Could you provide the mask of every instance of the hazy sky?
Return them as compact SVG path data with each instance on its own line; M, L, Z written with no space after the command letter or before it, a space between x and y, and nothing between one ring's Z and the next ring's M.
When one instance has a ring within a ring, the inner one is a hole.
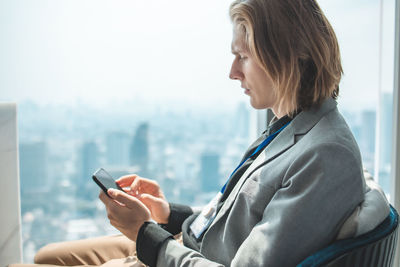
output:
M248 100L240 88L239 83L228 79L229 68L233 57L230 52L231 26L228 16L228 8L231 1L223 0L205 0L201 1L183 0L110 1L92 0L0 0L0 100L22 101L28 99L43 103L67 103L79 100L87 103L102 104L141 99L145 101L175 105L182 103L222 103L229 104ZM353 0L319 0L320 4L335 28L340 42L345 71L342 87L342 105L354 105L355 99L360 106L373 106L377 97L379 61L379 1ZM384 26L384 69L383 86L387 91L392 87L393 25L394 0L385 0Z

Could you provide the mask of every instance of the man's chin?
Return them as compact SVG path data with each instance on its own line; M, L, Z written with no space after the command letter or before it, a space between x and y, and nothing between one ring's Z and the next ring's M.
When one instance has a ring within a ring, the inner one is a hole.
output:
M254 109L261 110L266 109L266 107L260 104L255 101L250 97L250 104Z

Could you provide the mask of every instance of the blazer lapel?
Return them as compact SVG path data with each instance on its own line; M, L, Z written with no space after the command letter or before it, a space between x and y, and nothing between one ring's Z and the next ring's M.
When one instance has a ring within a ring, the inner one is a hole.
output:
M294 137L293 130L290 123L267 147L265 151L259 154L259 155L248 168L244 173L237 183L221 208L216 217L210 226L210 228L228 211L234 202L243 184L252 173L260 166L264 165L273 159L277 156L285 151L294 144Z
M239 180L221 208L216 217L209 227L209 229L220 220L233 204L243 184L251 174L261 166L263 166L284 152L295 144L295 136L305 134L327 113L335 108L337 104L335 100L331 98L327 98L318 109L312 109L308 111L302 112L296 116L293 120L267 147L265 151L258 156L245 172ZM205 235L207 235L206 231Z

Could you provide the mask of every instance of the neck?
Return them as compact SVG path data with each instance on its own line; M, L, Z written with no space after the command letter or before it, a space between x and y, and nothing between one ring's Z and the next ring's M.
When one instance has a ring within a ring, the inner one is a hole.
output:
M279 119L285 116L286 115L287 115L286 113L282 112L279 111L279 109L275 109L273 108L271 109L277 119Z

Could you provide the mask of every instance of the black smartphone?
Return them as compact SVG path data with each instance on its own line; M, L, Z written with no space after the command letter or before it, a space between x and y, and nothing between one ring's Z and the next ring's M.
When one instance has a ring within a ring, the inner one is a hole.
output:
M108 189L110 188L117 189L123 191L123 190L115 181L111 175L102 168L99 168L92 176L92 177L95 183L109 196L107 192Z

